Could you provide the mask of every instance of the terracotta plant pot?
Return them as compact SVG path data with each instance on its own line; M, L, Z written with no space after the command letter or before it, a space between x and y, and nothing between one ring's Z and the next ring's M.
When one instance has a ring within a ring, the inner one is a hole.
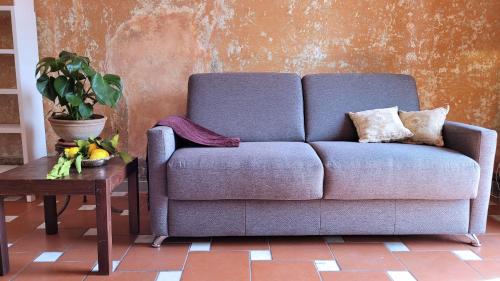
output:
M58 119L51 117L48 120L56 134L65 141L69 141L81 139L85 140L91 137L96 137L100 135L104 128L106 121L106 117L99 115L93 115L94 119L82 120L72 120Z

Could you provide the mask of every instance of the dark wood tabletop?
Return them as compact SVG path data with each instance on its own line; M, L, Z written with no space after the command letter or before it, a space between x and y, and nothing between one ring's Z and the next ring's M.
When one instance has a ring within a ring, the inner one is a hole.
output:
M59 179L50 180L45 177L57 161L57 157L44 157L0 174L0 195L10 195L23 194L30 192L37 194L85 194L94 193L95 189L89 183L101 182L103 181L112 189L122 182L132 170L137 168L137 164L133 165L134 163L127 165L118 157L113 158L103 167L83 168L81 174L78 174L74 168L71 169L70 175ZM72 184L67 184L69 180ZM137 162L136 158L133 162Z

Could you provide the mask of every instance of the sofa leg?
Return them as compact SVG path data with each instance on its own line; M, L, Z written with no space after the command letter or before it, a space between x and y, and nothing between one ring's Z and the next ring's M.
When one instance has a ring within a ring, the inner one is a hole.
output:
M159 248L164 240L168 237L166 236L156 236L154 240L153 239L152 247L155 248Z
M481 243L477 236L474 234L467 234L467 236L471 241L471 245L475 247L480 247L481 245Z

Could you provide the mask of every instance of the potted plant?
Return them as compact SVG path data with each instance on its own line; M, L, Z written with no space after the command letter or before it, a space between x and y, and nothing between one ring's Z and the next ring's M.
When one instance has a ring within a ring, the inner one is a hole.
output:
M119 76L112 74L100 74L91 67L89 58L65 51L62 51L57 58L51 57L42 58L36 66L37 88L40 93L55 104L48 119L56 134L64 140L69 141L93 138L99 136L105 125L106 117L94 113L94 105L99 104L114 108L122 96L122 82Z

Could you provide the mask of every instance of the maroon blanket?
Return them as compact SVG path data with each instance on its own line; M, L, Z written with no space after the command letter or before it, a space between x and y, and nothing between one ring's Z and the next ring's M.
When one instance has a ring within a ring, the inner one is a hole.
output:
M189 141L193 143L206 146L221 147L238 147L240 142L240 138L232 138L223 136L216 133L207 129L196 124L190 120L184 117L178 116L172 116L166 118L159 121L155 126L167 126L172 128L176 136Z

